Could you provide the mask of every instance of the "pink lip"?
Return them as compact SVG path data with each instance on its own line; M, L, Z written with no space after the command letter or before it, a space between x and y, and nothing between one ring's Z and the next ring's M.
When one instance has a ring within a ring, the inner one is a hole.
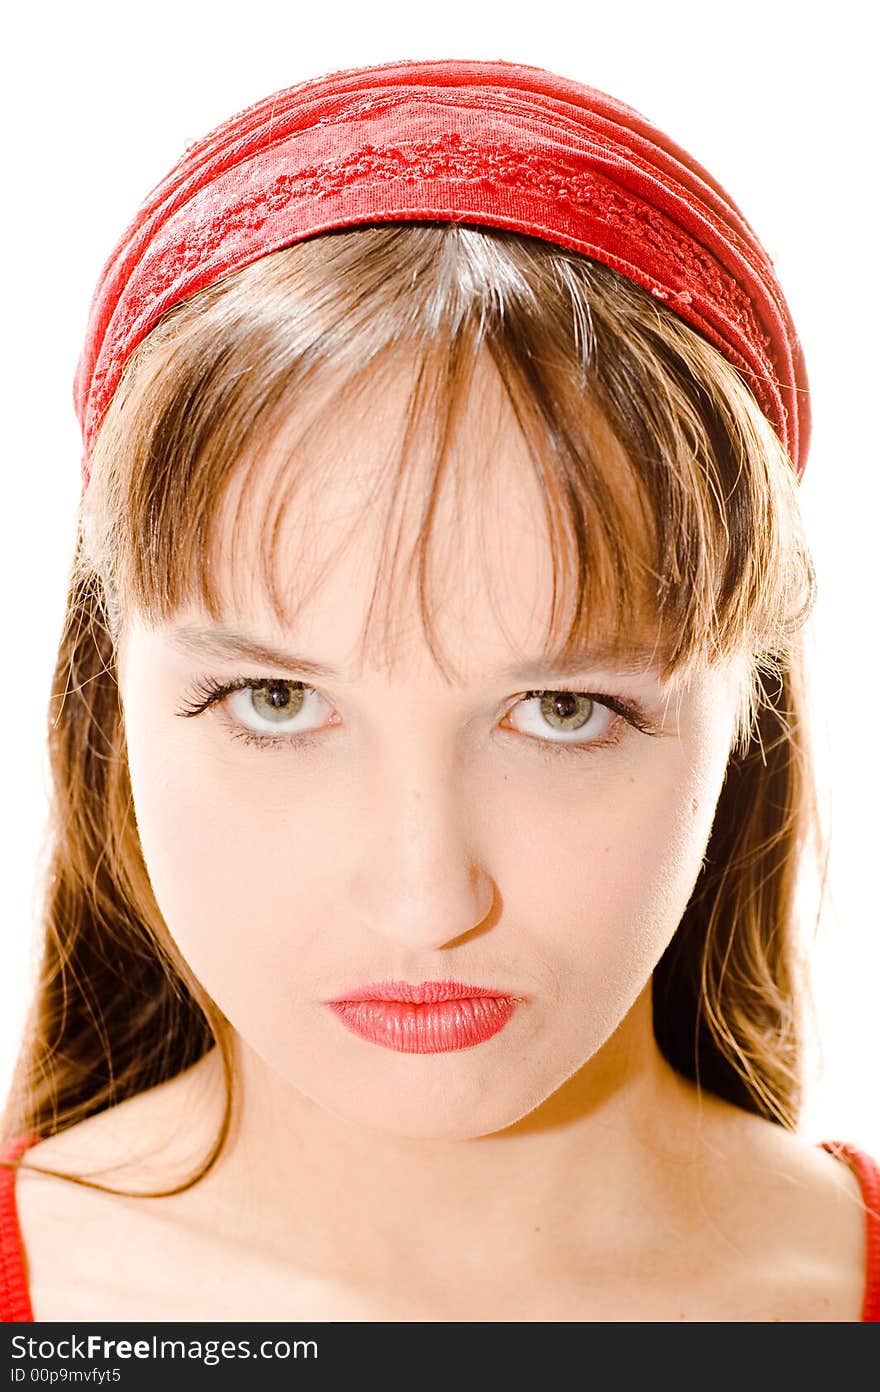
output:
M334 1002L347 1002L372 1000L404 1002L414 1004L436 1003L447 1000L460 1000L470 998L509 998L512 993L495 989L476 986L452 980L422 982L416 985L401 981L372 982L360 987L348 990L333 998Z
M425 982L415 985L404 982L387 981L355 988L332 1000L326 1002L345 1026L367 1041L401 1052L424 1053L444 1052L473 1047L499 1032L509 1020L520 1000L515 995L453 981Z

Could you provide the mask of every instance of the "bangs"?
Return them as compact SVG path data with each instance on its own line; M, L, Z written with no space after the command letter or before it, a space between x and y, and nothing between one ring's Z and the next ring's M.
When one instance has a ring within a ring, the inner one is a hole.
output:
M299 608L320 578L308 548L278 557L286 520L294 514L304 523L322 471L304 460L344 413L368 423L382 388L400 380L402 365L412 381L397 448L376 477L375 506L363 507L353 526L385 506L386 516L364 638L368 647L375 618L386 650L403 585L415 585L423 628L434 660L448 678L452 669L437 640L431 557L435 517L462 415L480 402L476 373L490 363L519 427L542 499L554 579L543 654L550 665L576 664L578 653L599 646L625 664L648 646L667 680L695 664L750 654L758 665L772 665L813 608L815 578L800 532L795 475L779 441L737 373L715 349L651 296L606 266L518 234L452 225L404 223L333 232L274 253L172 309L133 354L99 433L82 512L87 561L102 576L114 642L127 617L136 614L150 627L195 606L219 622L238 597L224 591L247 530L257 527L260 586L280 628L293 628ZM469 480L450 480L464 497Z

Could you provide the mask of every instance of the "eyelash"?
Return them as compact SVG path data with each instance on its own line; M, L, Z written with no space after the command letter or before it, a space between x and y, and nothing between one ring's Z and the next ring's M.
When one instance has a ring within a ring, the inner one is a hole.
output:
M569 694L584 697L613 711L618 717L611 735L584 743L544 740L534 736L523 736L550 758L570 754L581 755L615 747L621 743L626 731L621 727L620 720L642 733L655 736L663 731L652 724L642 706L636 701L625 701L610 695L554 687L528 691L519 696L509 709L513 710L519 702L547 695ZM241 676L222 683L211 677L200 678L188 695L188 702L175 713L183 717L195 717L233 692L243 689L261 689L278 683L295 687L320 695L313 686L289 678L267 677L256 678ZM317 732L283 736L262 735L238 726L226 725L229 736L251 747L272 750L311 747L317 742Z

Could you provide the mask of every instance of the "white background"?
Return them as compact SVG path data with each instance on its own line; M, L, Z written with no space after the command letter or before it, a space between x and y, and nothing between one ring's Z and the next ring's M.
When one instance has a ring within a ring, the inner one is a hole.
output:
M79 440L70 386L100 266L145 194L193 140L234 112L279 88L338 68L410 58L500 58L543 66L611 93L635 107L703 162L740 205L775 263L804 343L813 395L813 440L802 496L822 593L811 629L814 697L825 795L832 813L831 895L814 948L818 1033L803 1132L809 1138L850 1140L880 1157L877 1021L880 931L875 892L880 729L876 659L878 458L874 428L877 383L876 81L864 2L809 7L792 3L622 3L570 0L529 8L501 0L443 0L442 4L267 3L191 4L153 0L150 5L90 4L18 7L7 19L4 109L3 323L2 566L5 638L0 704L3 737L2 866L5 902L0 953L0 1085L7 1086L33 969L36 847L46 808L45 712L61 621L79 491Z

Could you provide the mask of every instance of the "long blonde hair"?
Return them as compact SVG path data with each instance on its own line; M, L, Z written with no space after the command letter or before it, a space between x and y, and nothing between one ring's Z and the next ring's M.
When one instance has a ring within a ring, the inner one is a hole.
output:
M39 979L4 1116L3 1135L51 1135L180 1073L217 1045L228 1091L224 1117L210 1154L176 1193L199 1181L219 1156L229 1132L236 1081L226 1021L178 953L153 897L136 831L115 665L118 638L130 614L161 622L192 601L220 613L211 560L220 508L236 481L243 502L252 475L239 468L294 413L302 392L316 382L348 395L376 380L402 345L418 368L407 431L431 429L436 461L414 553L426 630L433 633L424 572L434 507L455 414L465 400L477 352L490 355L528 442L546 505L556 578L549 636L567 653L616 623L618 638L650 614L660 621L669 676L694 661L745 652L748 675L712 832L693 896L653 975L654 1031L660 1049L674 1069L736 1105L794 1130L801 1107L805 981L795 894L807 855L826 855L805 722L802 629L815 600L815 574L802 533L796 477L782 446L742 379L713 346L633 282L583 256L512 232L413 221L336 231L275 252L174 307L133 354L101 428L83 503L48 719L53 799L47 834ZM270 495L276 507L261 531L271 542L300 482L291 472ZM267 591L283 624L271 546L264 558ZM597 421L621 443L626 462L610 464ZM646 522L644 546L634 544L633 516ZM406 487L406 448L394 481Z

